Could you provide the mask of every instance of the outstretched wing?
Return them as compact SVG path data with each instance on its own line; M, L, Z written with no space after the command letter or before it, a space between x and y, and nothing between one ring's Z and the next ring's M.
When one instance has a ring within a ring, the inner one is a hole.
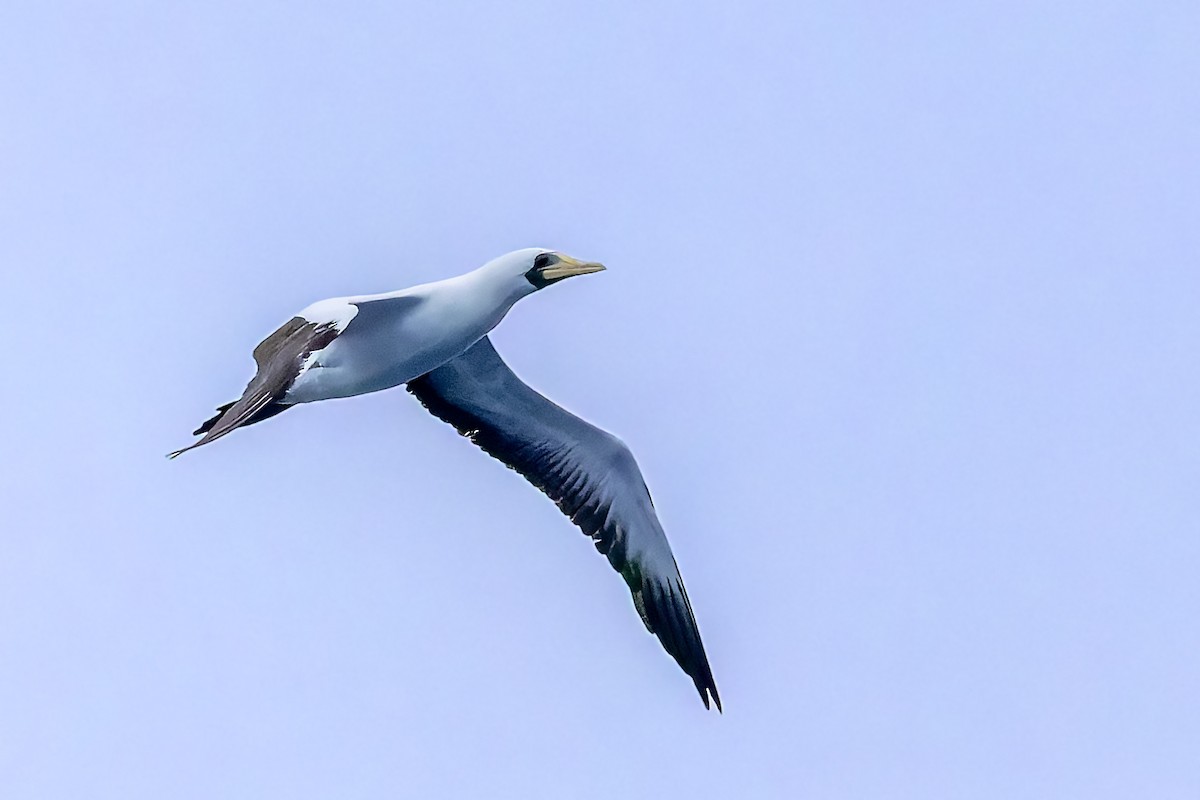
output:
M202 425L195 434L203 434L203 438L191 445L168 454L170 458L219 439L237 428L272 416L288 407L278 403L303 370L309 354L324 348L339 335L338 322L313 322L301 316L295 316L259 344L253 353L258 370L247 386L240 399L219 409L219 414Z
M463 354L435 370L408 383L408 389L437 417L447 422L489 454L513 468L553 500L566 515L589 536L627 583L644 624L692 679L707 709L711 699L720 711L721 703L682 579L640 471L631 452L618 438L567 412L523 383L503 362L486 336Z

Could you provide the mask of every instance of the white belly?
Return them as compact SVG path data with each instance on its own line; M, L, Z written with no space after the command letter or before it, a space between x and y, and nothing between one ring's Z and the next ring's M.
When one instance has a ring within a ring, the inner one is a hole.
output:
M322 350L309 357L307 365L284 396L283 402L289 404L304 403L369 393L401 385L440 366L463 352L486 334L504 313L463 314L461 308L450 314L437 301L425 303L414 309L390 315L364 305L342 334Z
M461 353L474 342L446 343L442 346L418 351L397 352L389 359L363 358L360 353L338 348L336 341L301 373L284 398L285 403L304 403L369 393L398 386L432 370Z

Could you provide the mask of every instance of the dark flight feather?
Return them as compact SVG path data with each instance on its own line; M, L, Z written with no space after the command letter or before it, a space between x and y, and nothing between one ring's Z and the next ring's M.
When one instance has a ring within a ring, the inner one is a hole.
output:
M260 343L253 352L258 369L239 400L221 407L217 416L203 423L194 434L204 436L198 442L169 454L170 458L212 442L240 427L258 422L282 412L289 406L279 402L302 371L305 359L313 352L323 349L338 336L338 329L331 323L315 323L298 316L291 319Z

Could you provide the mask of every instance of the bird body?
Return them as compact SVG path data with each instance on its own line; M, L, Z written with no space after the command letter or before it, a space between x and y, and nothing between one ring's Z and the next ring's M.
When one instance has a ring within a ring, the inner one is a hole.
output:
M328 399L353 396L395 387L426 373L457 356L493 329L520 298L536 290L531 283L513 285L503 257L467 274L390 293L331 299L312 304L297 315L316 324L330 324L339 328L341 334L311 356L282 399L287 404L305 403Z
M524 384L500 358L487 335L521 298L565 278L604 270L603 266L542 249L525 249L504 255L465 275L394 292L323 300L306 308L266 338L253 351L258 370L238 400L225 405L194 432L202 439L169 455L174 457L300 404L367 393L404 384L433 415L449 423L491 455L517 471L551 499L586 534L627 583L641 619L693 681L706 706L721 703L680 573L637 463L627 446L613 435L574 416Z

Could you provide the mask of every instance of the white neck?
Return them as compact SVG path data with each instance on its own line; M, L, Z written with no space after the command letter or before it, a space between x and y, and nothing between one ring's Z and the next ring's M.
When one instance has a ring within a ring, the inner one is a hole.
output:
M526 279L513 277L510 271L502 272L490 264L462 275L404 291L425 296L430 304L430 310L443 319L443 324L458 328L460 333L474 339L485 335L500 322L517 301L536 290Z
M497 305L503 307L505 313L520 299L534 292L536 288L522 276L513 276L511 267L497 259L459 277L469 290Z

